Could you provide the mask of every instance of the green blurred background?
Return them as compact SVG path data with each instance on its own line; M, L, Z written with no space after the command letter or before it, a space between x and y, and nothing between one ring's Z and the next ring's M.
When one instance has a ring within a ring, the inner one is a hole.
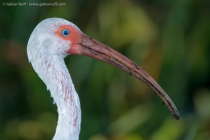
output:
M135 62L151 75L163 88L175 103L180 113L180 121L173 119L168 109L161 101L157 95L150 89L140 81L126 73L114 67L102 62L83 56L78 56L74 55L68 56L65 60L75 86L80 98L82 111L82 121L80 137L81 140L196 140L210 140L210 32L210 0L178 0L174 1L162 0L69 0L46 1L40 0L13 0L18 6L9 6L10 1L4 1L0 3L0 140L51 140L54 135L57 121L57 109L44 84L39 78L32 68L28 61L26 53L27 42L31 33L37 24L44 19L52 17L59 17L64 18L74 23L86 34L115 49ZM38 3L49 2L65 3L66 6L20 6L19 2L28 4L34 2Z

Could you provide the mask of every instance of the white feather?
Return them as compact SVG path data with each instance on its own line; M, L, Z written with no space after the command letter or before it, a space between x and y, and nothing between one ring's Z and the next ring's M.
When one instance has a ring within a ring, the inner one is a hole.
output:
M52 18L41 21L36 27L32 33L28 42L27 49L28 58L36 72L46 85L48 90L50 90L52 96L58 108L58 124L56 130L55 136L54 136L53 140L78 140L79 138L81 119L81 112L79 99L73 84L69 73L64 62L63 58L67 56L66 51L70 49L71 42L62 39L57 35L55 33L58 28L63 25L69 25L79 29L72 23L63 19L57 18Z

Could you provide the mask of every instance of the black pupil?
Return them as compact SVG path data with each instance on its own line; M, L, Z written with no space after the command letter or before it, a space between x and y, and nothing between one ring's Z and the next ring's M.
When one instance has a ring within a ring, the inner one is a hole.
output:
M63 33L66 37L69 33L67 30L64 30Z

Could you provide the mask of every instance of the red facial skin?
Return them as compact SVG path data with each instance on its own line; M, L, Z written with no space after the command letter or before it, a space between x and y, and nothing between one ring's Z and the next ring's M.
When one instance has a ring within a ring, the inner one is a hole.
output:
M82 41L82 37L83 33L76 28L72 26L68 25L64 25L60 27L56 32L57 35L61 38L65 40L69 40L71 43L70 49L66 52L69 54L80 54L79 48L78 44ZM71 32L70 33L68 36L63 36L62 34L62 30L65 30L63 29L67 29Z

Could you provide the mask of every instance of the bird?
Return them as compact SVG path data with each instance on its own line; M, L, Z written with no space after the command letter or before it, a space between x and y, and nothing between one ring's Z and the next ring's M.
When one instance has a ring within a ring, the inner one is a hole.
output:
M64 59L67 55L82 55L94 58L103 61L116 67L130 74L137 78L143 82L148 86L161 98L163 102L169 109L175 119L179 120L179 113L176 107L172 101L166 93L153 78L140 67L132 61L126 57L119 53L113 49L94 39L84 34L76 25L69 21L64 19L55 17L56 18L49 18L45 19L38 24L32 32L28 41L27 48L27 53L28 59L31 64L33 68L40 78L46 85L48 90L49 90L54 101L57 106L58 118L57 126L53 140L77 140L79 139L81 120L81 112L80 101L77 93L68 70L65 64Z

